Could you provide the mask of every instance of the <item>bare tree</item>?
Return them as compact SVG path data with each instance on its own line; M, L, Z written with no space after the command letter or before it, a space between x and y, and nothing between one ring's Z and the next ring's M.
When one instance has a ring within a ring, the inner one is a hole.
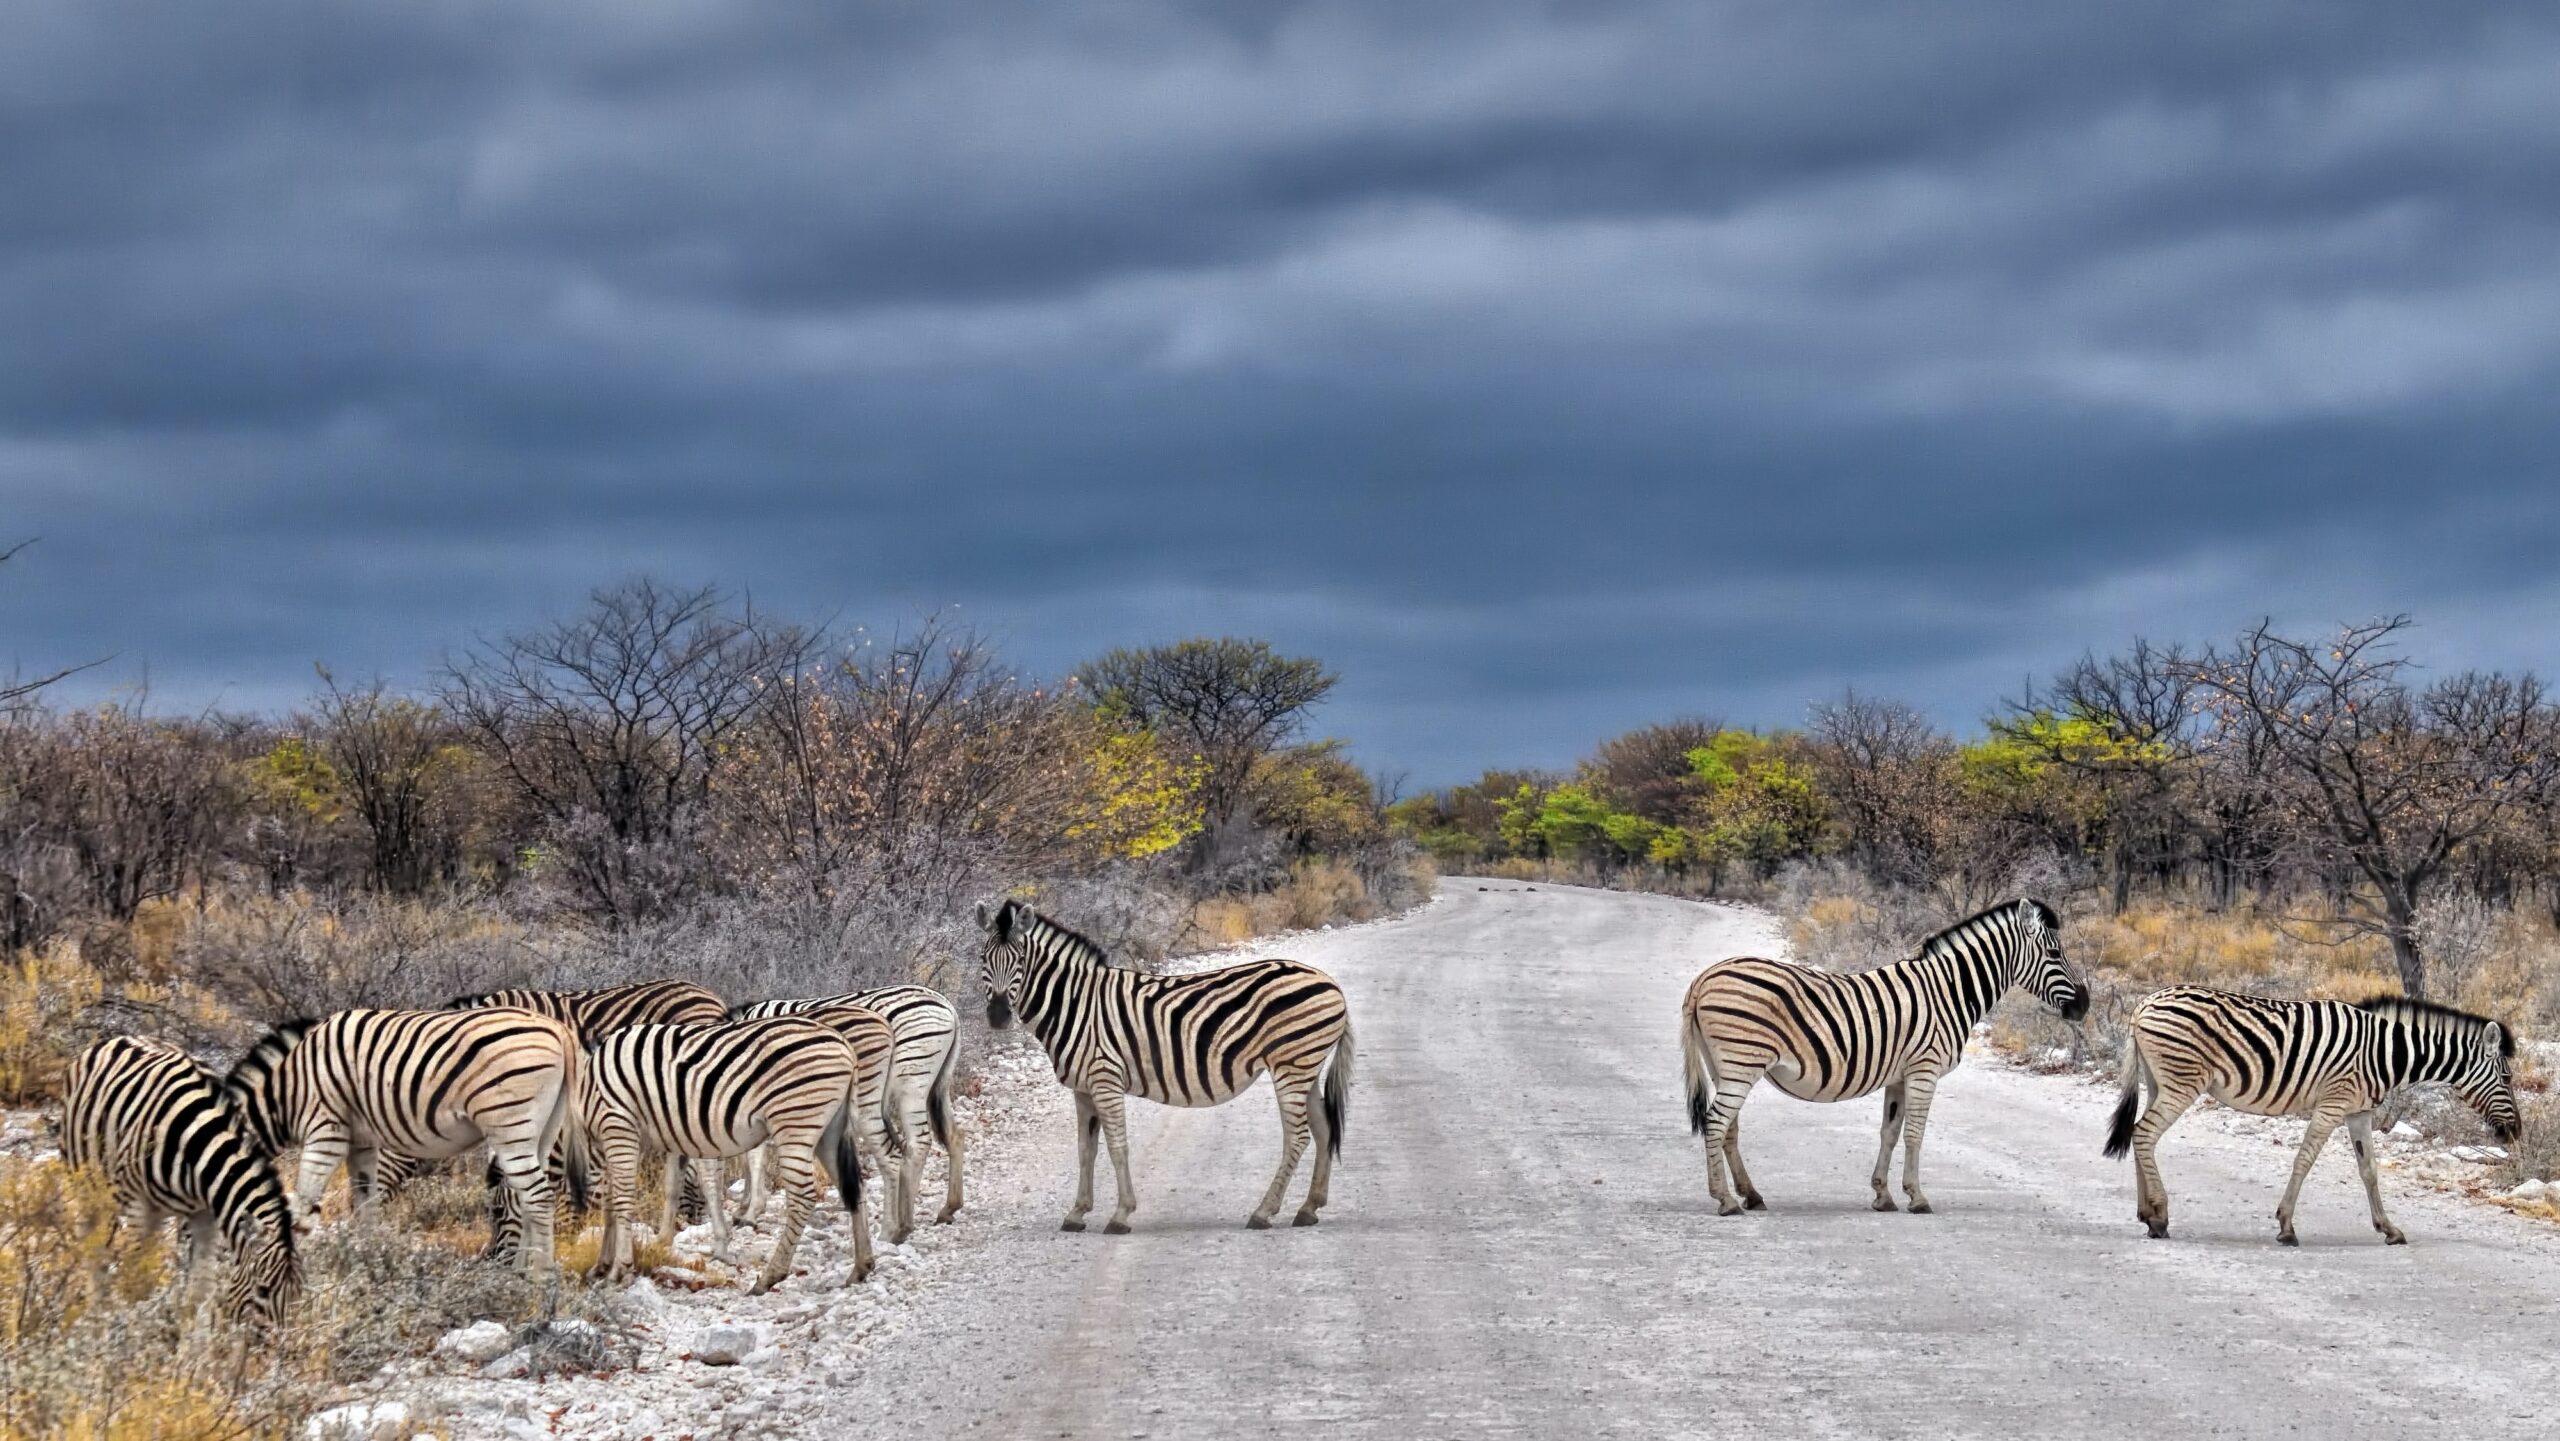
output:
M722 745L753 711L763 681L799 668L814 638L737 608L717 586L674 591L645 578L596 592L584 613L533 630L479 642L445 666L441 696L521 801L544 824L546 851L585 910L620 925L657 912L701 883L690 853Z
M1691 752L1710 746L1724 729L1718 721L1689 717L1635 729L1603 742L1583 767L1584 773L1606 798L1629 812L1659 824L1677 824L1686 819L1698 796L1695 771L1689 759Z
M2535 677L2472 672L2446 677L2420 690L2409 683L2410 662L2396 650L2406 616L2346 627L2328 643L2283 638L2265 622L2194 664L2191 672L2206 702L2226 714L2224 728L2260 743L2296 849L2312 864L2343 868L2362 882L2336 893L2338 919L2389 940L2407 994L2425 996L2428 974L2417 926L2421 908L2465 850L2519 817L2545 810L2560 791L2560 720Z
M2164 872L2175 864L2187 828L2182 808L2196 727L2193 667L2183 652L2137 638L2126 652L2102 659L2090 654L2057 677L2043 696L2032 694L2010 708L2014 719L2026 719L2049 709L2096 732L2008 726L2008 735L2042 740L2049 760L2084 780L2098 800L2114 912L2127 909L2134 878L2141 871Z
M200 872L234 796L229 761L203 728L147 717L137 705L81 710L48 725L15 727L9 739L6 788L21 869L39 865L48 853L75 878L85 908L114 921L129 921L144 902L174 894Z
M323 689L313 702L308 728L331 777L365 836L369 880L375 890L412 897L460 869L464 823L462 792L471 760L463 745L467 734L448 712L389 691L379 677L360 687L342 687L325 666L318 669Z
M1163 646L1113 650L1085 665L1078 675L1098 703L1197 755L1206 767L1201 793L1206 820L1202 856L1209 859L1248 800L1255 763L1300 735L1308 712L1331 692L1339 678L1313 658L1279 656L1266 641L1232 638L1200 638Z
M1953 755L1953 743L1916 709L1898 701L1861 695L1850 689L1840 699L1814 705L1807 734L1824 788L1848 828L1852 858L1873 876L1903 883L1926 884L1937 879L1944 824L1953 813L1954 798L1947 774Z
M0 680L0 715L19 713L34 702L43 690L61 680L105 662L101 659L68 666L30 678L22 678L14 674L5 680ZM0 551L0 564L5 564L35 542L30 538Z

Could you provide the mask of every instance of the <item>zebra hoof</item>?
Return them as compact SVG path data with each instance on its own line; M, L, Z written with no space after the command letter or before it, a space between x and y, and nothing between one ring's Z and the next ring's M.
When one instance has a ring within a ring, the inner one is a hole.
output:
M1125 1235L1130 1233L1131 1227L1124 1221L1115 1219L1105 1224L1104 1233L1111 1235Z
M1914 1199L1906 1208L1909 1214L1931 1214L1933 1207L1924 1199Z
M2298 1247L2300 1243L2296 1234L2290 1231L2280 1232L2277 1239L2280 1245L2291 1247Z
M943 1208L936 1216L934 1224L939 1225L950 1224L959 1208L955 1206Z
M1246 1224L1248 1229L1257 1230L1265 1230L1270 1229L1271 1223L1267 1217L1259 1214L1248 1216Z
M2150 1239L2167 1239L2170 1233L2168 1224L2165 1219L2155 1220L2145 1218L2145 1223Z
M1754 1190L1746 1194L1744 1198L1745 1210L1766 1210L1766 1204L1762 1196Z
M1292 1223L1293 1227L1309 1227L1318 1224L1319 1218L1315 1212L1307 1210L1302 1210L1294 1215Z
M1871 1209L1878 1212L1891 1212L1899 1209L1896 1202L1888 1195L1878 1194L1871 1204Z
M1059 1229L1063 1232L1080 1233L1086 1230L1086 1222L1080 1218L1068 1218L1062 1222Z
M2407 1244L2407 1239L2404 1233L2395 1228L2384 1232L2385 1244L2395 1246Z
M1724 1216L1742 1214L1745 1209L1743 1202L1737 1201L1719 1202L1718 1214Z

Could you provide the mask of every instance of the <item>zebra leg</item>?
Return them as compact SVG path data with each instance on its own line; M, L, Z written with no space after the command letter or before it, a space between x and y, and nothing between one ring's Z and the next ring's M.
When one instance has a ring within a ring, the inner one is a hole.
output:
M298 1225L307 1222L319 1206L327 1185L348 1156L351 1139L347 1131L332 1121L324 1121L305 1137L298 1161L292 1212Z
M681 1227L681 1201L686 1175L683 1159L670 1151L663 1156L663 1196L657 1229L662 1238L672 1238Z
M1725 1138L1738 1122L1740 1109L1758 1073L1739 1078L1728 1070L1718 1072L1717 1097L1709 1111L1704 1140L1709 1187L1720 1215L1738 1214L1745 1209L1744 1203L1735 1195L1727 1180Z
M695 1158L681 1163L686 1173L692 1177L696 1189L707 1198L706 1217L713 1234L714 1255L725 1261L729 1258L733 1237L725 1192L721 1184L726 1169L722 1161Z
M197 1212L188 1218L183 1229L183 1247L181 1279L181 1295L192 1309L200 1282L210 1270L220 1245L219 1217L211 1210Z
M2293 1220L2300 1190L2320 1151L2341 1118L2325 1109L2313 1113L2309 1120L2303 1141L2297 1153L2289 1182L2277 1211L2278 1239L2281 1244L2296 1247L2299 1243Z
M1093 1103L1114 1168L1118 1185L1117 1205L1114 1214L1104 1229L1106 1234L1125 1234L1129 1231L1128 1220L1138 1206L1128 1149L1125 1118L1125 1094L1115 1087L1095 1092Z
M1936 1074L1912 1075L1904 1086L1904 1160L1903 1183L1907 1210L1914 1214L1928 1214L1932 1209L1920 1185L1919 1170L1927 1120L1937 1078Z
M936 1224L949 1224L963 1206L963 1162L964 1134L956 1122L948 1122L940 1138L946 1154L946 1173L945 1202L936 1217Z
M382 1196L379 1175L380 1152L377 1146L358 1144L351 1146L348 1159L351 1194L355 1208L369 1212L378 1211Z
M2155 1067L2153 1100L2135 1127L2131 1142L2137 1182L2137 1218L2144 1222L2152 1239L2166 1238L2169 1233L2169 1199L2157 1160L2156 1150L2159 1140L2193 1103L2198 1089L2191 1083L2161 1075Z
M793 1134L787 1142L777 1142L777 1182L784 1195L785 1209L782 1227L766 1263L749 1295L764 1294L789 1275L797 1244L816 1201L816 1143L809 1134ZM857 1215L854 1224L858 1273L869 1269L868 1225Z
M2387 1218L2379 1189L2377 1160L2372 1142L2373 1112L2365 1111L2348 1117L2347 1123L2363 1183L2369 1202L2373 1225L2390 1245L2406 1244L2406 1235Z
M1904 1083L1894 1082L1885 1087L1879 1149L1871 1177L1873 1196L1871 1209L1885 1213L1898 1209L1888 1184L1888 1175L1894 1148L1902 1129L1905 1100Z
M1283 1133L1280 1165L1259 1207L1248 1217L1247 1226L1252 1229L1267 1229L1284 1196L1310 1135L1308 1112L1313 1090L1313 1074L1283 1082L1275 1075L1275 1091ZM1301 1210L1294 1224L1314 1224L1313 1212Z
M558 1266L553 1244L557 1209L556 1192L548 1172L547 1160L539 1139L530 1135L492 1140L492 1153L504 1181L513 1194L523 1232L523 1258L528 1275L538 1280L547 1277Z
M1747 1210L1765 1209L1765 1202L1752 1183L1742 1158L1739 1145L1740 1123L1738 1111L1729 1121L1725 1137L1724 1152L1725 1164Z
M1070 1210L1060 1226L1062 1231L1081 1232L1086 1228L1086 1217L1092 1205L1093 1177L1099 1131L1099 1119L1092 1097L1080 1091L1075 1093L1076 1119L1079 1153L1079 1177L1077 1189Z
M596 1272L609 1282L618 1282L630 1274L636 1263L634 1236L641 1210L641 1181L644 1152L632 1121L617 1107L598 1115L591 1128L590 1147L601 1174L606 1223L596 1262Z

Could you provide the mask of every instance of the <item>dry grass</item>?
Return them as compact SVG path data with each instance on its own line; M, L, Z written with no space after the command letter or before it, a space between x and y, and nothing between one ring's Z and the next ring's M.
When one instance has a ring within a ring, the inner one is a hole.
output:
M1406 873L1392 878L1399 895L1378 896L1353 866L1335 861L1308 861L1292 867L1285 883L1268 891L1247 896L1213 898L1195 905L1176 949L1206 950L1238 945L1262 935L1373 919L1415 899L1429 895L1435 878L1426 858L1416 857Z

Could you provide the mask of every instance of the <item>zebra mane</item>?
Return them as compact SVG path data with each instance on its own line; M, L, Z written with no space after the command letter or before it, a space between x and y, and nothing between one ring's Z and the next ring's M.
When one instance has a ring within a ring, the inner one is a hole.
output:
M2391 994L2381 994L2356 1003L2358 1009L2389 1019L2406 1023L2417 1018L2434 1018L2476 1025L2487 1025L2497 1028L2502 1058L2511 1060L2515 1053L2515 1041L2512 1029L2495 1019L2437 1003Z
M241 1089L244 1084L272 1071L285 1055L295 1048L317 1022L314 1018L298 1017L280 1022L242 1054L222 1079L225 1090Z
M1087 936L1020 902L1015 902L1016 907L1029 923L1081 952L1084 958L1099 966L1111 967L1115 965L1105 948Z
M1969 938L1972 933L2027 907L2032 907L2049 930L2059 930L2058 916L2044 902L2030 898L2019 898L1998 903L1932 935L1921 943L1918 954L1922 959L1951 955L1960 938Z

